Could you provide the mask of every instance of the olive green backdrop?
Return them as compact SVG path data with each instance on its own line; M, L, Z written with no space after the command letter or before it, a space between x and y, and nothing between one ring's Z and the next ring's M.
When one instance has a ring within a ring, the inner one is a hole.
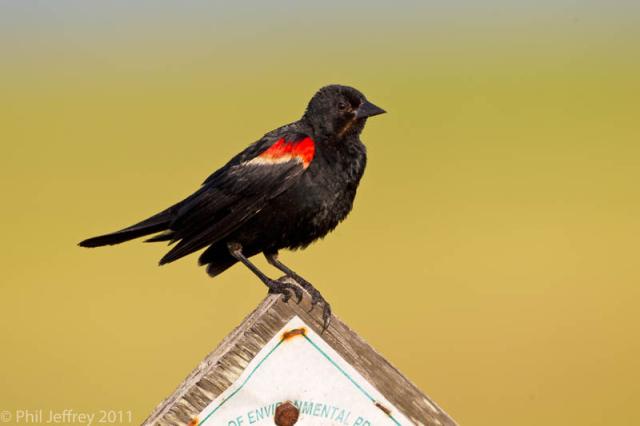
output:
M315 89L329 83L353 84L390 113L370 120L363 135L370 159L352 214L332 235L303 252L283 253L283 258L321 288L339 315L463 425L638 424L639 358L640 120L640 8L630 2L423 2L325 2L315 5L292 2L243 2L233 5L203 2L19 2L0 4L0 177L2 226L0 296L0 409L131 410L138 424L265 295L264 285L240 266L211 280L192 256L165 267L155 266L167 247L137 243L89 251L75 246L80 239L131 224L192 192L209 173L268 130L298 118Z

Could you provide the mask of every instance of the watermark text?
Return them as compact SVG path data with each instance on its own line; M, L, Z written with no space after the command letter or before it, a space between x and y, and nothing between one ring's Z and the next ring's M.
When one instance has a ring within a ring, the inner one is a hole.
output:
M11 424L35 425L40 424L63 425L83 425L87 426L104 425L115 425L128 424L132 423L133 414L131 410L98 410L93 412L70 409L18 409L14 410L0 410L0 423Z

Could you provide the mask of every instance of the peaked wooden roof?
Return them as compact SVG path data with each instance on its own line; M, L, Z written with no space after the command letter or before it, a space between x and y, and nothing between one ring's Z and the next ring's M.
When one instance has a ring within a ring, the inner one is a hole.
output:
M296 315L317 333L321 334L321 307L317 307L310 314L310 299L306 294L299 306L293 299L286 303L278 295L267 296L250 315L213 350L178 387L175 392L160 403L142 425L188 425L213 400L235 382L249 363L265 344L271 339ZM344 323L334 315L328 328L321 337L407 417L417 425L440 426L456 426L455 421Z

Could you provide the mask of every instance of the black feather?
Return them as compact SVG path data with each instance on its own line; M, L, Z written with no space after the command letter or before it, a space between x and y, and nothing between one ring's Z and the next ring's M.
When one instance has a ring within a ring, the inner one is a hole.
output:
M243 163L228 168L206 184L205 189L181 208L171 226L174 239L180 239L179 243L160 260L160 264L166 264L223 239L241 226L263 209L269 200L276 197L292 185L305 169L299 161L292 160L285 163L266 165L255 165Z
M147 235L152 234L166 230L171 222L173 212L177 206L177 204L151 217L131 226L115 232L94 237L81 241L78 246L87 247L96 247L108 245L114 245Z

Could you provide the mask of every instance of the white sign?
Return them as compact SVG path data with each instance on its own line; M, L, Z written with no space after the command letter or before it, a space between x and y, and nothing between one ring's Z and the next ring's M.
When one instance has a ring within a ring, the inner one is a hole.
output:
M230 426L273 425L276 407L282 402L289 401L299 408L300 415L296 426L332 426L412 425L410 421L352 367L315 332L296 316L260 350L235 383L227 389L207 406L192 423L197 425Z

